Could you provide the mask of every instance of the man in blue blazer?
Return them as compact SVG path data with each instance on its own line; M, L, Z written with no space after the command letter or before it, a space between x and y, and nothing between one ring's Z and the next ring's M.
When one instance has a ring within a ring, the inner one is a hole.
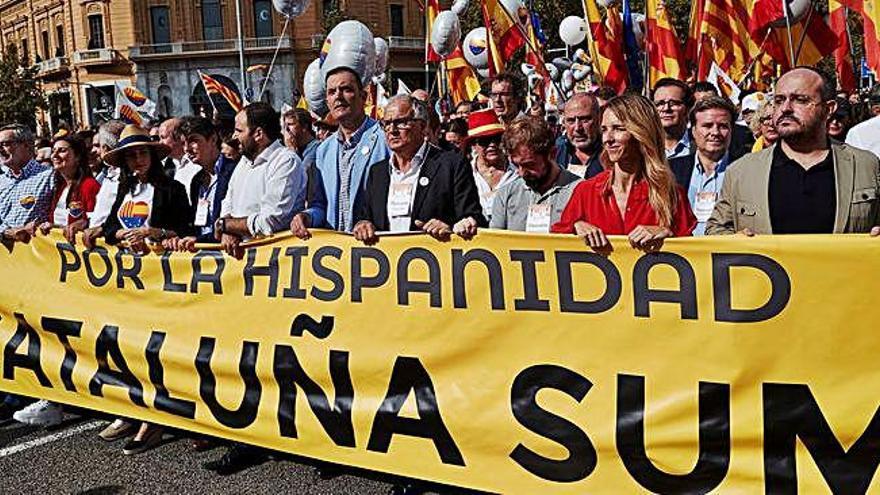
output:
M319 145L316 155L316 179L318 183L315 200L306 210L294 216L291 225L292 233L303 240L310 237L309 228L328 228L349 233L352 229L355 215L364 200L364 193L369 168L389 158L390 154L384 134L376 121L366 116L364 107L367 95L360 77L355 71L347 67L340 67L329 72L326 81L326 100L331 113L339 125L338 131Z

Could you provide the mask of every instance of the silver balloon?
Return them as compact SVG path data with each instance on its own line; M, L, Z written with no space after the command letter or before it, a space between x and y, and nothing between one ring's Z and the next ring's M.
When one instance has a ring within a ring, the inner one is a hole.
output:
M562 74L562 87L563 91L567 93L573 89L575 83L573 74L570 69L566 69Z
M500 0L500 2L504 8L514 20L518 21L523 26L527 25L528 19L528 11L521 0Z
M454 12L446 10L439 13L433 22L431 33L431 44L437 54L444 58L453 53L458 45L461 35L461 29L458 16Z
M322 57L321 72L325 81L330 72L340 68L350 69L360 76L362 83L366 86L372 78L376 63L376 52L374 38L369 29L359 21L350 20L339 23L328 35L321 50Z
M383 38L377 37L374 40L374 44L376 57L376 61L374 73L374 76L383 75L386 71L387 67L389 50L387 42Z
M559 35L560 37L566 45L573 46L577 45L585 40L587 27L584 17L574 16L570 16L563 19L559 25Z
M560 70L552 63L545 63L545 68L547 69L550 79L555 82L558 82L561 74Z
M286 18L290 19L300 16L308 7L311 0L273 0L273 5L276 11Z
M465 37L462 46L463 53L466 60L477 71L488 69L488 48L486 27L478 27L469 32Z
M535 66L527 63L523 63L522 65L521 63L521 71L524 75L528 77L536 72L536 70Z
M571 67L572 74L575 82L580 82L587 78L592 72L592 67L588 64L574 63Z
M321 70L320 59L315 59L307 68L304 74L303 87L303 95L311 111L323 118L327 114L329 110L326 103L326 95L325 82Z
M459 16L463 15L467 8L468 4L468 0L455 0L450 9L452 12Z
M804 18L809 11L811 4L811 0L788 0L786 6L790 20L788 21L793 24L798 22ZM774 27L785 27L787 23L785 16L784 15L770 24Z

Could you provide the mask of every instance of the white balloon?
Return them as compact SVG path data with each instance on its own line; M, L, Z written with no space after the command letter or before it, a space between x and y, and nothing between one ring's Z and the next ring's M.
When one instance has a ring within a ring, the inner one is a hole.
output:
M451 7L451 11L460 17L466 10L468 5L468 0L455 0Z
M588 55L583 48L578 48L574 53L572 59L579 62L584 63L590 63L591 61Z
M562 20L559 26L559 36L567 45L572 46L577 45L584 41L586 34L586 23L583 17L575 16L569 16Z
M571 67L572 74L575 82L580 82L587 78L592 72L592 67L587 64L575 63Z
M386 72L387 66L389 49L386 41L383 38L377 37L374 40L374 44L376 59L374 74L377 76L382 75Z
M606 9L618 3L619 0L597 0L597 4L602 7Z
M561 74L559 70L554 64L550 63L545 63L545 68L547 69L549 76L552 81L558 82Z
M536 69L534 65L533 65L525 63L521 64L521 72L526 76L530 76L535 73Z
M646 27L645 28L646 19L645 15L637 12L631 13L633 21L633 31L636 38L637 44L642 48L644 48L645 37Z
M534 89L542 80L543 82L543 78L539 73L533 72L528 75L528 86L530 90Z
M322 77L326 80L329 73L340 68L349 68L359 75L363 84L368 85L376 65L376 54L374 38L371 32L364 24L354 20L348 20L337 24L325 39L321 52L322 61L321 66Z
M387 78L385 73L382 73L372 78L373 83L376 84L380 85L384 83L385 82Z
M567 93L573 89L575 83L574 78L572 71L567 69L563 72L562 77L562 87L563 91Z
M289 19L297 17L303 13L308 8L310 1L308 0L273 0L273 5L276 11L277 11L283 16Z
M524 4L521 0L500 0L501 4L514 20L519 21L520 25L526 26L528 22L528 17L529 13Z
M811 0L788 0L787 4L787 8L790 19L789 22L793 24L798 22L804 18L809 11L811 4ZM770 24L774 27L785 27L787 23L785 16L784 15Z
M484 68L486 69L476 69L477 72L480 77L484 78L488 78L490 74L488 68Z
M322 76L320 59L315 59L307 68L304 74L303 87L303 95L311 111L321 117L325 116L329 110L326 103L326 96L325 81Z
M466 61L477 71L488 69L488 49L486 27L478 27L469 32L465 37L463 41L462 48Z
M461 38L461 29L458 17L453 11L443 11L438 14L433 23L431 35L431 44L437 54L444 58L450 55L456 48Z

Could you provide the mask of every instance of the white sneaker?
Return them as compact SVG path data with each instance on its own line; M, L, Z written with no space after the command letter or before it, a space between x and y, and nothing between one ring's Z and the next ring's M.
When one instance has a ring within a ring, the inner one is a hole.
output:
M50 402L46 400L40 400L14 413L13 417L16 421L27 424L41 426L55 426L61 423L63 418L62 407L60 404Z

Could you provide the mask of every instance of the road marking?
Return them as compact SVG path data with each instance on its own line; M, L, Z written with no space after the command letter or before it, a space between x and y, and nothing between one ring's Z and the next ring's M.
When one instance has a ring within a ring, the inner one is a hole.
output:
M96 429L106 424L106 421L95 421L78 425L74 427L32 440L23 443L0 449L0 458L2 458L43 445L68 438L83 432Z

